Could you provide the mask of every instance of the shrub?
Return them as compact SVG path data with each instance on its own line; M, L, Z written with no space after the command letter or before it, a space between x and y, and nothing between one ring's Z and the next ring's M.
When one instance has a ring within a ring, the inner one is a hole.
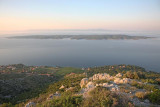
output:
M105 88L99 87L96 88L89 93L90 95L91 96L87 98L82 101L82 105L80 106L85 107L112 107L119 106L121 107L128 106L128 100L126 100L126 97L122 96L121 97L115 93L111 93L110 91Z
M160 78L157 78L156 80L158 83L159 85L160 83Z
M2 103L4 104L0 105L0 107L12 107L14 106L10 103Z
M136 91L135 96L141 99L144 99L146 96L145 92L137 92Z
M158 104L160 104L160 90L155 90L154 92L150 93L150 95L148 97L150 101L150 102Z
M149 83L153 84L157 84L158 82L156 80L150 79L143 79L140 81Z
M111 81L107 80L95 80L97 81L92 81L98 84L103 83L109 83Z
M53 100L45 102L46 103L43 103L42 107L54 107L52 106L57 107L76 107L80 106L82 100L82 96L73 96L69 93L66 93L61 96L61 97L53 99ZM38 107L41 105L42 104L38 105Z
M136 81L132 81L131 84L133 86L137 86L138 82Z

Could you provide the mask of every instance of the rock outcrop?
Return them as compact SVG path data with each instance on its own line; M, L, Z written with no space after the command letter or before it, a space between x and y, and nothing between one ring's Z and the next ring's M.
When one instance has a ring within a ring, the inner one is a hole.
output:
M130 83L131 81L131 79L127 78L122 78L124 79L119 78L115 78L114 81L114 83L119 84Z
M30 102L26 104L25 107L35 107L37 105L33 102Z
M115 77L120 78L124 75L122 73L118 73Z
M83 78L80 83L81 88L84 86L88 83L88 78Z
M80 94L82 94L84 98L91 96L89 94L90 90L91 92L94 88L95 89L94 83L92 82L88 82L85 87L86 88L82 88L80 92Z
M109 80L113 79L113 77L106 73L97 73L99 74L94 74L92 78L92 80Z
M118 85L114 84L102 83L104 84L96 84L96 87L99 86L107 88L112 91L119 91L119 89Z

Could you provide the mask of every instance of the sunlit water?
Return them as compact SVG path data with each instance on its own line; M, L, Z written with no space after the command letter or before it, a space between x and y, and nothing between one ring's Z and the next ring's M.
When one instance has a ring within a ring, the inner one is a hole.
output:
M138 65L144 67L148 70L152 70L158 72L160 72L160 39L158 38L154 39L136 40L73 40L65 39L61 40L45 39L42 40L38 39L12 39L0 38L0 65L14 64L21 63L28 65L41 65L56 66L54 65L61 66L86 67L95 66L107 65L118 64L127 64Z

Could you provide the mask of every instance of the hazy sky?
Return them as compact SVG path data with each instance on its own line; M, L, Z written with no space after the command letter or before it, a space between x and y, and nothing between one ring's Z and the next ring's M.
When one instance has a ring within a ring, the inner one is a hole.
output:
M0 32L1 34L5 33L28 30L43 29L100 29L121 30L139 30L156 31L160 30L160 0L0 0Z

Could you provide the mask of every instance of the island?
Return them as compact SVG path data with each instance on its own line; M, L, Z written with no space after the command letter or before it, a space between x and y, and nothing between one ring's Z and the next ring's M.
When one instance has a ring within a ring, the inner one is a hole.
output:
M8 37L6 38L13 39L64 39L66 38L78 40L82 39L89 40L133 40L146 39L153 38L155 37L140 36L132 36L126 35L117 34L113 35L35 35L19 36Z

